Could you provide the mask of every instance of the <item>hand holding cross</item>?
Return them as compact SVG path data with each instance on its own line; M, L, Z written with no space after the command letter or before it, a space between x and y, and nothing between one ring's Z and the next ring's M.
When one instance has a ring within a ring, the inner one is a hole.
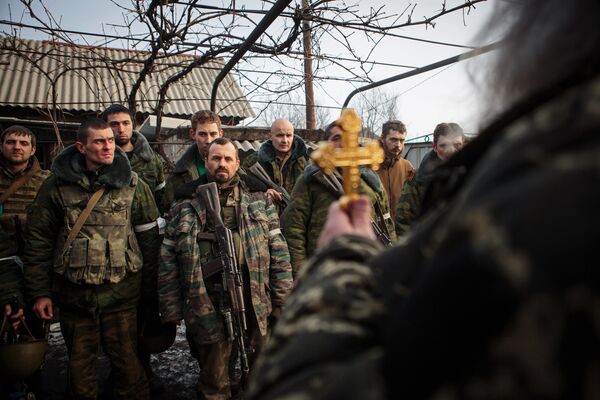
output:
M359 167L363 165L369 165L373 170L377 170L384 159L384 152L378 142L374 141L363 147L359 147L358 142L358 134L361 128L362 121L354 109L346 108L342 110L341 117L336 121L337 125L342 131L342 147L337 150L332 143L321 143L318 148L312 153L311 157L324 173L330 175L336 167L341 167L343 171L343 179L344 195L340 199L341 206L346 209L350 202L358 198L358 189L360 181L360 176Z

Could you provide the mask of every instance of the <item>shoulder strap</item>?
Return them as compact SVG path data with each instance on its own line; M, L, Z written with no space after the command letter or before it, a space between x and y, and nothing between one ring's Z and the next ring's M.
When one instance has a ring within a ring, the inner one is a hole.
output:
M88 202L86 207L79 216L74 225L70 231L65 243L63 247L63 254L66 252L82 228L94 207L97 203L105 191L105 187L102 187L94 193Z
M0 195L0 204L2 204L14 193L19 189L32 177L36 171L32 166L28 172L20 176L16 179L13 182L7 189L5 192Z

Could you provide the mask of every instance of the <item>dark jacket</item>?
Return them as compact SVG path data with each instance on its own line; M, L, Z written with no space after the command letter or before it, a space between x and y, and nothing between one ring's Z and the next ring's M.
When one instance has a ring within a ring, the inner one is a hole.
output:
M600 272L596 250L600 229L598 206L600 202L600 108L600 78L589 81L568 80L516 105L434 173L428 191L434 196L422 200L428 216L417 225L406 243L380 254L375 241L343 235L314 257L295 289L256 369L249 399L294 398L486 399L493 398L596 399L600 354L600 330L596 327L600 308Z
M198 154L198 146L194 143L186 149L186 150L176 163L173 172L168 176L163 196L161 210L164 214L168 212L175 198L175 192L177 188L188 182L195 180L199 178L198 170L196 165Z

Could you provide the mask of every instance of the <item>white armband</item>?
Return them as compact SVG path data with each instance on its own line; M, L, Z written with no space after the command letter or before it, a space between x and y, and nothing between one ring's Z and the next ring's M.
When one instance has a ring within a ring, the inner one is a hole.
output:
M146 224L136 225L134 227L134 231L140 233L138 232L143 232L152 229L153 227L158 225L157 221L154 221Z

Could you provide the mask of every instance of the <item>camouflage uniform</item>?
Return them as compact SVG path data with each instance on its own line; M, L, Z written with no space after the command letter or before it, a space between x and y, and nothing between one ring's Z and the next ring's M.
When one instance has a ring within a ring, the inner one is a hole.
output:
M350 236L339 237L315 257L295 289L261 359L257 363L250 399L300 398L313 399L336 398L463 399L597 399L599 395L600 332L596 323L600 310L600 284L596 250L600 224L597 211L600 200L600 108L600 78L588 82L566 82L519 103L437 171L429 187L437 194L438 203L425 203L430 216L417 225L406 243L372 258L379 251L374 241Z
M127 153L132 170L137 173L138 177L145 181L154 193L155 201L158 206L162 204L162 197L166 183L164 171L164 160L156 153L152 149L146 138L140 132L133 131L131 142L134 147L133 151Z
M314 253L319 235L324 225L330 204L336 200L336 196L312 175L317 172L317 167L313 164L309 164L303 174L303 178L298 180L291 195L292 200L282 216L282 224L284 228L284 235L288 244L294 276L295 278L305 261ZM359 192L368 196L375 205L373 214L373 218L392 240L396 239L392 220L391 220L387 195L379 178L372 170L364 168L361 172L361 180L359 188ZM381 214L376 212L376 206L381 210Z
M175 198L175 191L181 186L188 182L196 180L200 177L198 170L198 164L204 165L204 161L199 154L197 145L194 143L188 147L188 148L176 163L173 172L168 176L163 197L161 210L164 214L168 212Z
M291 151L288 152L283 160L276 157L276 152L271 140L268 140L262 144L258 152L250 154L244 161L243 165L246 169L258 161L265 170L266 170L273 182L282 187L289 193L291 193L296 182L303 172L308 162L307 148L302 138L295 135Z
M17 249L17 253L21 254L23 246L22 240L25 228L27 208L33 201L43 181L47 178L50 172L46 170L42 170L36 157L32 156L29 161L29 165L17 175L13 174L6 166L6 162L3 156L0 154L0 194L4 193L18 177L33 170L33 174L25 184L23 185L6 200L5 203L0 205L0 224L6 233L10 238L12 248Z
M205 176L186 185L178 192L178 199L171 209L161 250L159 273L159 297L162 322L185 320L188 340L193 354L199 361L201 369L198 388L204 399L222 399L230 397L229 360L232 345L226 340L223 321L219 308L221 301L221 272L205 279L202 272L212 262L220 262L216 258L218 250L215 242L205 235L214 230L201 199L194 193L197 186L208 182ZM236 175L229 186L220 190L220 199L224 224L233 230L235 246L244 280L244 293L246 300L246 314L249 325L248 334L251 343L259 349L267 333L269 317L274 309L280 309L292 287L292 275L286 243L280 230L276 209L264 192L265 186L252 177ZM203 232L204 238L198 237ZM241 246L242 254L238 252Z
M416 178L405 183L396 209L395 225L396 233L398 237L402 236L408 233L412 224L421 216L421 205L424 188L431 178L435 168L441 164L442 160L438 157L436 152L431 150L423 159L417 172Z
M157 223L158 213L151 190L131 169L125 154L117 147L113 163L94 173L86 171L84 158L72 144L58 155L52 167L53 174L44 182L28 215L28 228L24 258L25 284L28 296L34 300L40 297L51 297L60 309L61 329L65 338L69 355L69 392L79 398L97 398L95 367L100 342L115 368L115 390L118 398L148 398L147 379L137 359L136 350L137 341L136 308L143 289L143 302L156 296L156 273L159 243ZM107 189L98 202L71 246L63 256L62 249L68 232L94 192L103 186Z

